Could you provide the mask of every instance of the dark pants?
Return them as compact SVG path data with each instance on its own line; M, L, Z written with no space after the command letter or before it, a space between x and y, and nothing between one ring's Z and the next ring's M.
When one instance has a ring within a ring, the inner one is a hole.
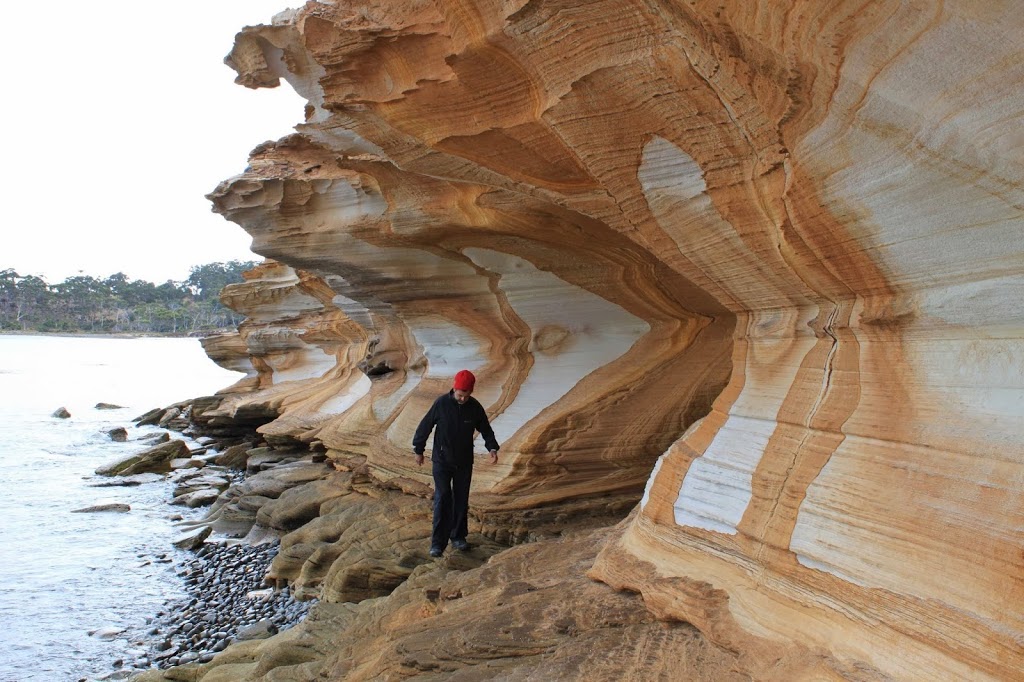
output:
M445 548L450 540L465 540L468 532L467 522L469 493L472 475L472 464L458 467L441 462L434 462L432 469L435 489L433 515L432 547Z

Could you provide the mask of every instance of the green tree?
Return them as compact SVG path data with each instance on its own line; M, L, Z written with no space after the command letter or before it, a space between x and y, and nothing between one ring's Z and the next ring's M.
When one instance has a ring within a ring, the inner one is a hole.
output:
M242 318L219 303L219 291L227 284L242 281L242 272L256 265L251 262L231 261L227 263L214 263L192 267L189 279L183 282L167 281L159 285L142 280L131 280L121 271L101 280L87 275L74 276L52 286L37 276L22 276L13 269L0 271L0 330L105 332L120 331L178 334L196 334L237 326Z
M0 272L0 328L15 330L32 330L45 317L51 298L51 292L43 279L33 275L21 276L11 268Z

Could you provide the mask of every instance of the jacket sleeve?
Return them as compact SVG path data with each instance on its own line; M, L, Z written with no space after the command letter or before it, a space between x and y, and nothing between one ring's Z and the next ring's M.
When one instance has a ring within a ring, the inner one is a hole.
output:
M415 454L420 455L424 453L427 439L437 422L437 402L436 400L421 421L415 433L413 440L413 447Z
M499 449L499 445L495 437L493 430L490 425L486 414L481 405L480 412L480 417L477 423L476 428L484 438L485 445L489 451Z

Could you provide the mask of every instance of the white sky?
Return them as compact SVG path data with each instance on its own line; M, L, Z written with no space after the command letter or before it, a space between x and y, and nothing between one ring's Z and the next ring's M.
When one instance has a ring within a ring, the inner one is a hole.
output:
M303 0L180 0L173 2L54 0L8 17L0 51L6 71L0 115L3 148L0 154L0 268L42 276L51 284L80 273L103 278L120 270L131 278L158 282L186 279L191 265L235 259L261 260L249 251L250 238L241 228L213 213L205 195L222 180L244 171L249 150L266 140L283 138L303 117L303 102L285 81L276 89L251 90L233 83L235 73L222 62L242 26L269 23L273 15Z

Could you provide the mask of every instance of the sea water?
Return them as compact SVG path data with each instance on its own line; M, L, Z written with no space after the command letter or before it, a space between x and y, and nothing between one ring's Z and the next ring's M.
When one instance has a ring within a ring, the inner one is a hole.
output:
M110 478L94 475L96 467L147 448L139 437L160 430L155 427L134 427L131 419L150 409L212 393L235 382L240 375L220 368L206 357L197 339L0 336L0 682L95 680L112 673L119 659L127 670L145 654L154 637L146 634L151 619L167 599L181 595L182 586L173 566L185 554L170 545L179 534L172 515L197 513L168 505L172 485L162 479L135 487L95 487ZM76 509L113 502L131 505L129 512L71 513ZM106 432L121 425L129 430L128 442L113 442ZM60 406L71 412L67 420L50 416ZM124 407L116 410L95 409L100 401Z

